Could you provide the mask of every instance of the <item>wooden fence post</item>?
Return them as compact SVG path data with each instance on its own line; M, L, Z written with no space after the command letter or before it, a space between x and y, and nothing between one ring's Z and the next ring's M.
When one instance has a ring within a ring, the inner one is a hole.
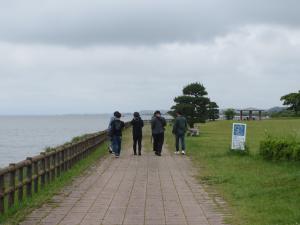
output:
M72 162L71 160L72 164L73 167L76 162L76 155L80 145L80 143L78 144L73 148L71 150Z
M72 165L72 159L71 161L72 153L71 155L72 149L74 147L69 147L67 150L67 155L68 159L67 162L67 166L68 170L71 169Z
M32 159L31 157L27 157L29 158L25 159L29 161L27 165L26 172L26 195L28 198L32 197Z
M79 160L79 154L83 147L83 143L81 143L80 146L81 147L77 149L76 154L76 164Z
M72 150L71 152L72 148L73 147L68 146L66 150L67 155L67 159L66 164L67 170L71 169L72 165L71 167Z
M86 158L88 156L91 149L91 140L89 140L87 144L87 148L85 150L84 158Z
M87 141L85 141L84 144L84 146L80 153L80 158L79 159L80 161L85 158L86 151L87 147L86 149L87 143Z
M75 161L74 156L74 154L77 144L69 148L69 160L70 168L72 168L74 164L74 159Z
M86 154L87 147L88 143L86 140L84 143L84 148L81 150L80 155L79 161L80 159L80 161L85 158Z
M73 148L71 152L72 159L71 163L72 161L72 165L73 167L76 162L76 155L78 151L80 144L80 143L76 145L75 148Z
M49 184L50 182L50 158L47 154L46 152L45 159L45 172L46 184Z
M4 194L5 190L4 183L4 176L2 173L0 176L0 214L3 214L5 209L4 206Z
M16 172L15 168L15 164L11 163L13 164L9 164L9 175L8 188L9 192L8 197L8 208L9 208L13 207L15 200L15 181L16 177L15 176Z
M67 152L68 148L64 148L63 151L64 158L63 165L64 171L67 171L68 169L67 164L68 160L68 156Z
M65 157L65 153L63 148L61 151L61 163L60 168L61 166L61 171L64 172L65 170L64 165Z
M18 199L19 203L21 203L23 199L23 175L24 171L23 167L22 167L18 169Z
M67 165L68 169L71 169L74 165L74 146L70 146L67 151L68 162Z
M48 157L49 171L49 183L52 181L53 175L52 169L53 159L52 155L49 155Z
M45 182L46 170L45 159L46 153L44 152L39 153L44 156L43 157L41 160L41 171L42 169L41 173L42 171L41 178L41 188L43 189L45 186Z
M60 151L56 151L56 161L57 165L56 163L56 168L57 174L56 172L57 177L60 177L61 173L61 169L60 171L61 167L60 168L61 159L61 152Z
M51 176L51 181L54 181L55 179L56 174L55 173L56 159L56 152L54 155L53 153L50 157L51 165L50 163L50 168L51 174L50 172Z
M34 161L33 164L33 169L34 179L33 184L34 182L34 186L33 190L34 188L34 193L37 193L38 191L38 186L39 182L38 184L39 177L38 162L39 161Z
M67 154L67 150L65 147L62 152L63 152L63 157L64 161L62 163L64 169L62 169L66 172L68 170L67 167L67 162L68 158Z
M86 158L90 153L92 144L91 146L91 140L89 140L87 144L87 149L85 151L84 158Z

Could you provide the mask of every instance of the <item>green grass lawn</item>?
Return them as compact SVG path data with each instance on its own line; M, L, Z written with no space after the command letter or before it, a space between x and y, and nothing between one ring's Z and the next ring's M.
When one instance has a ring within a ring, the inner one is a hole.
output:
M223 121L211 122L200 125L201 137L187 137L187 152L191 157L195 164L202 171L199 174L199 180L209 185L208 187L215 189L228 203L233 216L229 222L233 224L266 225L293 225L300 224L300 162L282 162L264 161L258 154L260 140L265 139L266 133L279 136L286 135L296 135L298 139L300 136L300 120L295 119L293 120L277 120L255 121L247 122L248 126L247 143L250 149L250 155L243 155L233 154L229 152L231 137L232 121ZM169 128L167 139L170 147L174 144Z

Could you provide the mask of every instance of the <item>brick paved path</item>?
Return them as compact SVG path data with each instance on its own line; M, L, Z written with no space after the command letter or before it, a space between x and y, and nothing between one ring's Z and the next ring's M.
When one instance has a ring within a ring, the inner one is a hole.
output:
M71 186L65 188L62 193L54 197L52 202L48 203L31 213L21 225L28 225L41 224L50 225L55 224L66 225L84 224L87 225L144 225L191 225L222 224L222 213L217 212L215 208L216 204L196 181L193 177L195 170L191 167L191 163L186 157L173 155L164 150L162 157L157 157L151 152L145 152L142 157L132 156L131 151L127 150L122 152L121 158L117 159L109 157L100 162L81 177L77 178Z

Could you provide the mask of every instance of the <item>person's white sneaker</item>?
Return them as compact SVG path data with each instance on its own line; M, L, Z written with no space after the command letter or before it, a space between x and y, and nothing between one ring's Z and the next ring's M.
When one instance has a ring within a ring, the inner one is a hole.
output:
M186 154L185 151L180 152L183 154L181 155L185 155Z
M178 154L179 154L179 151L176 151L173 153Z

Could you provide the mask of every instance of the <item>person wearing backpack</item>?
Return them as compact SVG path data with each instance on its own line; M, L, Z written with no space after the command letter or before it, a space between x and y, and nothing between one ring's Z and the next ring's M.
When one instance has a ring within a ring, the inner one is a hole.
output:
M116 158L119 158L121 150L122 135L122 131L125 126L125 124L122 120L121 122L121 113L117 111L114 113L115 119L111 122L111 126L110 135L112 137L112 141L113 151L115 155Z
M131 122L132 127L133 143L133 147L134 155L137 155L137 144L138 146L138 153L139 157L141 155L142 143L142 135L143 137L142 131L144 124L143 120L141 118L139 113L135 111L133 115L134 117Z
M187 121L180 111L177 111L176 116L177 114L177 116L174 123L172 132L175 136L176 142L176 150L175 154L179 154L180 147L179 145L181 144L182 155L184 155L186 154L185 149L185 134L187 130Z
M156 110L158 111L155 111L154 116L151 121L151 125L153 140L153 150L157 156L161 156L162 149L164 141L164 134L166 123L166 121L164 117L162 117L160 111Z
M109 143L108 146L108 150L110 154L114 154L113 149L113 143L111 135L111 125L113 120L114 122L115 117L115 113L116 113L115 111L114 116L111 117L109 123L108 130L107 128L108 132Z

